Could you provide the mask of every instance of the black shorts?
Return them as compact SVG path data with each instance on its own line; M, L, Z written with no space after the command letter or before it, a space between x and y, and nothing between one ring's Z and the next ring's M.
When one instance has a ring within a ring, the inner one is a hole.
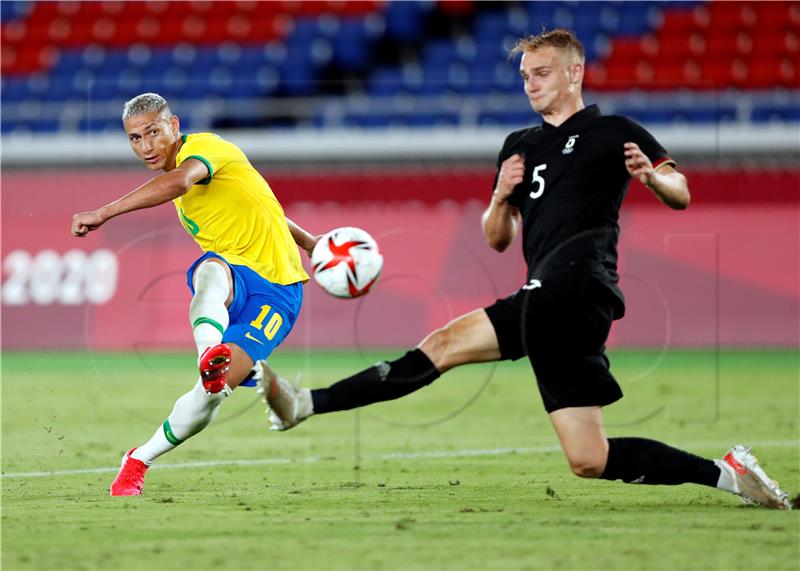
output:
M609 362L605 352L605 345L613 319L620 314L620 302L600 278L584 270L568 268L543 276L538 284L529 284L507 298L499 300L485 310L496 331L502 360L516 360L527 355L532 365L545 408L549 413L562 408L588 406L605 406L622 398L622 391L609 369Z

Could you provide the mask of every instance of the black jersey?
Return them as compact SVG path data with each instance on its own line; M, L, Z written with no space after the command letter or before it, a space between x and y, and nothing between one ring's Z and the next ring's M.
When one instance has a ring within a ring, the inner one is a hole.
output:
M528 267L528 279L540 279L551 271L573 264L586 264L622 300L622 295L617 286L617 246L619 235L619 210L631 179L625 167L624 142L636 142L656 167L670 160L665 149L643 128L628 118L617 116L603 116L596 105L591 105L576 113L557 128L545 122L540 126L515 131L508 136L498 157L496 183L502 162L514 154L522 154L525 158L525 180L516 186L508 202L518 208L523 220L523 251Z

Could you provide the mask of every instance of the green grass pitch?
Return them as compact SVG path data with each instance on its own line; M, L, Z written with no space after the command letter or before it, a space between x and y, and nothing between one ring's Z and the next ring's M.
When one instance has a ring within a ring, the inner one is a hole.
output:
M252 389L237 390L208 429L160 460L148 475L143 497L109 498L106 491L123 451L146 440L170 411L173 401L193 384L193 355L37 353L6 353L2 362L2 569L379 569L720 569L798 570L800 563L800 511L780 512L743 506L735 496L698 486L638 486L572 477L559 451L526 362L464 367L449 373L430 387L410 397L361 410L316 417L287 433L268 433L264 414ZM733 443L752 444L766 469L793 495L800 490L798 422L798 355L796 351L613 351L611 364L627 396L606 411L608 434L654 437L708 457L719 457ZM315 352L276 353L271 363L288 377L302 371L306 385L321 386L395 353Z

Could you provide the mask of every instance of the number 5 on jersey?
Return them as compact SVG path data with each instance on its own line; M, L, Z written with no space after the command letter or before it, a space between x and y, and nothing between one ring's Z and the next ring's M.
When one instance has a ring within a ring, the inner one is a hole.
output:
M261 306L261 310L258 316L254 320L250 322L250 326L263 331L265 337L270 341L275 337L283 322L282 316L278 313L273 311L271 306L266 304ZM269 314L270 316L265 326L264 322ZM245 336L250 337L249 332Z
M535 167L534 167L532 179L532 184L536 186L530 194L530 198L535 199L539 198L543 194L545 186L545 181L543 177L539 175L539 172L545 170L547 167L546 162Z

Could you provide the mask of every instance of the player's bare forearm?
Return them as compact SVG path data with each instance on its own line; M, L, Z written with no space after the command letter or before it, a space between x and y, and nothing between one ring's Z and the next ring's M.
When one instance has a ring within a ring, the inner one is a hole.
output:
M105 220L133 211L157 206L175 199L186 193L193 183L187 183L183 174L176 169L155 178L117 200L99 209Z
M489 246L502 253L513 241L516 235L521 217L518 209L507 202L512 195L515 187L523 181L525 170L524 156L518 153L506 158L501 165L495 189L489 206L482 216L482 229Z
M660 172L660 169L654 173L650 183L646 185L661 201L672 209L681 210L688 208L690 201L690 196L687 181L684 175L670 167L663 168L669 168L672 172Z
M287 217L286 219L292 236L296 244L311 256L313 250L319 239L319 237L311 234L295 223Z
M73 216L71 233L77 237L83 237L89 232L98 228L107 221L116 216L137 210L156 206L170 201L186 193L194 184L208 175L208 170L204 163L195 159L189 159L179 167L161 175L151 180L117 200L96 210L80 213Z
M680 210L688 208L690 201L687 181L684 175L675 170L671 164L666 163L654 168L649 158L641 150L636 143L628 142L624 144L625 165L630 175L649 188L662 202L671 208Z
M511 205L506 201L500 198L495 194L492 198L490 205L484 213L482 217L482 230L490 247L500 252L505 251L512 242L516 236L520 219L520 214L517 208Z

